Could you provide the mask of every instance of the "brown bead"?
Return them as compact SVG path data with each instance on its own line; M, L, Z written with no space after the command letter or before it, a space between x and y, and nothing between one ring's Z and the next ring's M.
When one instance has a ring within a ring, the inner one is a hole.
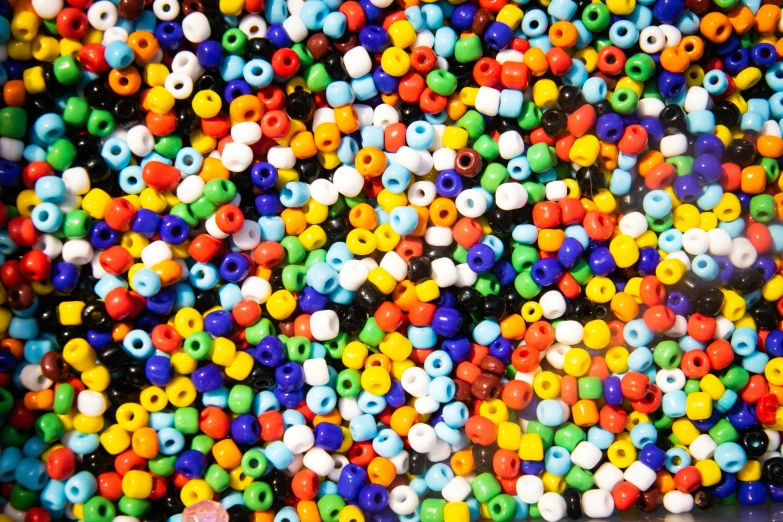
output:
M7 294L7 299L9 307L13 310L24 310L30 307L33 303L35 299L35 293L29 283L22 283L21 284L15 285L9 288Z
M286 336L291 337L295 335L295 329L293 321L286 321L279 323L281 334Z
M473 20L471 28L471 32L479 36L483 36L486 31L488 27L494 20L494 16L488 10L481 8L476 13Z
M186 0L181 4L183 15L186 16L191 13L196 12L204 12L204 7L203 3L199 0Z
M501 377L505 374L507 369L505 364L497 358L492 356L485 356L480 363L480 367L482 371L497 375Z
M360 45L360 43L357 35L352 34L341 37L341 39L333 41L333 44L336 50L342 54L346 53L352 49Z
M145 4L144 0L120 0L117 9L120 17L132 20L136 20L140 15L143 10Z
M316 33L309 37L306 43L306 46L315 60L320 60L331 48L330 40L322 33Z
M462 177L474 177L481 171L482 165L482 159L478 152L471 148L463 148L457 154L455 160L455 169Z
M471 384L466 381L456 378L454 381L456 389L454 400L461 402L466 402L472 400Z
M637 501L637 506L642 512L650 513L656 510L663 502L663 495L659 489L654 488L641 493Z
M701 14L705 13L709 10L711 2L708 0L686 0L685 5L686 9L690 10L697 14Z
M500 396L502 389L502 384L499 378L495 375L488 373L482 373L473 383L471 387L471 393L476 399L483 400L495 399Z
M70 368L60 353L55 351L49 351L44 354L40 363L42 374L49 379L56 382L61 382L66 380L70 374Z

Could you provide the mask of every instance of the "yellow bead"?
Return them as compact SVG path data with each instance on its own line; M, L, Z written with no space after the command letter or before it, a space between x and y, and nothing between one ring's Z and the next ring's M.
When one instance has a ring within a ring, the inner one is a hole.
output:
M316 250L324 246L327 240L326 234L322 227L318 225L313 225L306 228L298 237L307 252Z
M522 435L518 454L523 460L542 461L544 457L544 451L542 439L537 433L527 433Z
M140 259L143 249L149 245L149 239L148 239L140 234L133 232L125 232L120 239L120 245L126 249L134 259Z
M611 337L611 333L608 326L604 320L593 320L584 325L583 341L586 346L591 349L602 349L608 346Z
M190 134L189 138L191 147L195 148L198 152L205 156L217 148L217 140L214 138L204 133L200 128Z
M611 444L607 450L607 457L612 464L621 469L627 468L629 466L636 460L636 449L632 443L628 440L617 440Z
M540 79L533 83L533 88L532 92L533 96L533 100L537 107L548 108L556 105L558 97L558 88L554 81L549 79ZM593 137L597 148L598 138ZM597 157L597 149L596 151L596 159ZM573 146L576 146L576 141Z
M674 227L683 232L699 227L700 223L700 214L698 208L690 204L682 204L672 211Z
M143 208L150 210L158 214L162 213L168 208L168 203L165 194L160 193L153 189L148 187L143 190L139 195L140 203Z
M660 282L666 285L674 285L685 275L686 268L683 262L678 259L665 259L659 263L656 268L656 276Z
M760 461L748 459L745 465L737 474L737 479L744 482L757 481L761 479L762 469L762 465Z
M124 403L117 408L116 414L116 418L118 425L127 431L134 432L148 425L149 415L147 411L140 404L134 403Z
M410 56L403 50L395 47L391 47L385 50L381 58L381 66L384 71L391 76L396 77L400 77L406 74L410 67Z
M516 4L507 4L497 13L496 21L503 23L510 27L512 30L516 30L521 22L523 16L523 12Z
M704 392L695 392L688 395L686 401L686 414L689 419L694 420L704 420L710 417L712 413L712 399L708 393Z
M152 491L153 485L153 480L151 475L147 472L135 470L130 470L122 477L122 492L128 497L135 499L144 499L148 498Z
M110 426L100 434L99 440L104 449L111 455L117 455L122 452L130 446L131 440L127 431L117 424L115 424Z
M728 193L724 193L719 203L712 209L719 221L726 222L733 221L739 217L742 209L741 204L737 196L732 193L726 192Z
M60 324L64 326L73 326L82 324L82 312L87 304L82 301L65 301L58 305L57 313Z
M86 211L93 219L100 220L104 217L106 210L111 203L112 199L110 195L101 189L92 189L83 197L82 204L82 209Z
M635 264L639 258L639 249L634 240L630 235L622 234L614 238L610 243L609 250L617 266L621 268L627 268Z
M388 371L380 367L375 366L375 367L368 368L362 372L361 379L361 384L363 389L373 395L380 396L388 392L391 386L391 379Z
M331 170L335 169L341 165L341 160L336 152L329 152L319 151L316 155L316 159L323 168L327 170Z
M405 359L401 361L393 361L391 365L391 369L390 373L393 379L398 381L402 379L402 375L409 369L416 366L414 362L409 359Z
M444 147L455 150L459 150L466 147L468 142L469 136L467 130L454 126L448 126L444 131L442 139L442 143Z
M235 343L223 337L219 337L214 340L212 357L211 358L214 363L225 367L230 365L235 360L237 352Z
M594 164L598 157L600 150L600 145L598 139L594 136L588 134L576 139L569 151L569 159L573 162L585 167Z
M63 348L62 355L66 362L74 369L79 372L85 372L91 369L96 365L97 359L97 355L90 345L84 339L78 338L69 341Z
M559 396L560 390L560 377L554 373L549 371L544 371L535 375L533 382L533 389L537 396L543 399L553 399Z
M16 203L19 214L23 217L31 217L33 211L36 206L42 203L37 197L34 190L24 190L17 196Z
M234 360L225 370L226 375L230 378L239 381L245 380L250 374L253 368L253 357L247 352L238 352Z
M340 512L338 517L337 522L365 522L365 518L363 513L360 508L354 505L348 505L343 508Z
M632 13L636 6L636 0L607 0L606 4L612 14L624 16Z
M783 297L783 276L776 274L766 282L761 288L762 296L766 301L774 302Z
M767 362L764 373L766 378L769 383L778 386L783 385L783 357L776 357Z
M700 216L700 221L699 228L705 231L708 231L717 228L718 223L717 216L712 212L703 212Z
M709 487L718 484L722 477L722 471L715 461L711 459L706 459L697 462L693 465L697 468L701 475L703 487Z
M721 125L717 125L713 133L716 136L721 140L726 148L730 144L733 139L730 129L725 126Z
M60 54L60 42L56 39L50 36L42 35L38 35L33 39L31 50L33 58L39 61L52 63Z
M290 292L286 290L279 290L271 295L265 304L267 310L272 317L277 320L283 320L289 317L294 311L296 307L296 300Z
M408 199L405 193L395 194L385 188L378 194L377 199L378 205L384 210L390 213L394 208L405 206L408 204Z
M145 103L148 109L153 113L162 115L170 112L173 108L176 100L172 94L167 89L162 86L156 86L149 90L145 99Z
M146 410L150 412L157 412L162 410L168 405L168 398L164 390L156 386L151 386L142 391L139 398L141 406Z
M688 67L684 73L686 80L686 86L690 88L694 86L702 86L705 74L703 69L699 65L693 64Z
M732 290L727 290L721 289L724 295L724 301L721 310L721 314L723 315L731 321L737 321L743 317L746 311L747 303L741 296Z
M73 54L78 52L83 46L81 42L77 40L63 38L59 43L60 49L60 55L65 56Z
M393 361L402 361L408 358L412 352L413 347L410 340L405 336L395 331L393 331L386 334L379 345L379 348L382 353L387 356Z
M189 378L182 376L175 376L165 388L165 392L169 402L174 406L180 408L190 406L196 398L197 392L194 385Z
M219 0L219 8L222 14L229 16L238 16L242 14L244 4L244 0Z
M203 332L203 318L195 308L187 307L178 311L174 317L174 326L178 333L184 338L186 338L195 333Z
M569 375L576 377L580 377L586 374L590 366L591 358L588 352L581 348L571 348L566 352L563 364L563 370Z
M629 352L625 347L620 346L611 348L606 352L605 357L608 369L613 373L625 373L628 369L628 362Z
M198 362L189 355L183 351L172 354L170 362L175 372L184 375L188 375L194 372L198 366Z
M390 224L384 223L377 227L373 234L376 240L376 249L381 252L390 252L396 247L402 237L394 231Z
M753 67L747 67L734 78L735 85L740 90L745 90L749 89L759 82L762 76L760 69Z
M406 20L399 20L391 24L387 30L393 46L397 48L404 49L409 47L416 41L416 32L412 24Z
M597 65L598 58L598 54L595 48L589 46L582 49L580 49L574 52L573 58L583 61L588 72L588 73L592 73L596 69Z
M363 368L368 355L369 351L366 345L358 341L353 341L346 346L343 352L341 360L344 365L348 368L358 370Z
M693 424L690 420L681 418L677 420L673 423L671 428L674 435L681 444L690 445L701 433Z
M318 202L312 199L310 199L303 209L307 223L311 225L316 225L324 222L328 217L329 207Z
M565 491L567 485L564 478L565 477L554 475L547 471L545 471L541 477L544 487L544 492L552 492L556 493L561 494Z
M539 320L543 314L543 310L540 304L532 301L528 301L522 306L521 313L522 316L527 323L532 323Z
M499 399L493 399L482 402L479 411L480 416L489 418L493 423L497 425L508 420L509 415L507 406Z
M601 276L597 277L593 277L588 283L585 289L585 294L590 301L601 304L610 302L616 293L616 287L614 283L611 279Z
M74 428L81 433L88 434L92 434L100 432L104 426L104 418L100 416L90 416L79 413L80 414L75 415L73 420Z
M23 82L28 93L35 94L47 91L44 79L44 72L42 67L37 66L25 70L23 74ZM28 41L22 41L14 39L10 39L7 43L7 50L9 58L17 60L30 60L32 57L32 42Z
M649 247L652 248L657 248L657 235L652 230L647 230L642 234L635 239L636 246L640 249Z
M467 502L448 502L444 508L444 522L471 522L470 511Z
M725 387L718 377L713 374L706 374L700 381L700 389L708 394L712 400L719 400L725 391Z
M518 451L519 449L522 435L521 428L517 423L509 422L503 422L498 427L497 443L500 448L513 451Z
M201 90L193 98L192 103L192 107L197 116L204 118L211 118L218 115L222 106L222 101L220 96L215 91L209 90Z
M477 98L479 89L474 87L466 87L461 89L459 95L459 100L464 104L471 107L475 106L476 98Z
M92 391L103 392L108 388L111 382L111 375L106 367L101 365L97 365L92 368L82 373L80 377L85 386Z
M183 485L180 494L180 498L185 507L187 507L203 500L211 500L214 494L214 492L207 482L201 479L193 479ZM252 483L252 478L248 478Z
M40 21L39 17L35 13L28 11L22 11L15 14L11 21L10 27L12 35L18 40L27 42L32 40L37 34Z
M170 73L168 69L165 65L158 63L149 63L144 66L143 75L144 82L151 87L163 86L166 78Z
M597 209L602 212L609 214L615 212L617 205L617 201L613 194L608 189L603 189L594 195L593 200Z
M432 301L436 299L440 296L439 288L437 284L434 280L429 280L425 282L417 284L415 287L415 292L418 299L422 302L428 302Z

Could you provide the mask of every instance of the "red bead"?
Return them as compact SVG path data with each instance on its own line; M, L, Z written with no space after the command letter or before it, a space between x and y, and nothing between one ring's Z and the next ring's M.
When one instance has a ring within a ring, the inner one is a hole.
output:
M22 217L15 217L9 221L7 231L12 242L18 246L23 247L31 247L36 244L39 238L39 234L30 218Z
M105 59L105 46L99 43L88 43L81 48L78 53L79 63L88 71L98 74L105 72L111 69L111 67Z
M229 134L231 127L230 117L226 114L221 112L214 116L209 118L201 118L201 129L206 135L216 139L219 139L231 136ZM222 145L225 146L226 142Z
M559 291L568 299L574 299L579 296L581 292L581 288L579 284L571 274L566 272L556 284Z
M520 458L517 453L514 451L503 449L499 449L495 454L493 458L493 469L498 476L502 478L511 478L518 475L520 467Z
M267 241L259 244L253 251L252 257L254 262L259 266L264 268L271 269L283 262L285 258L285 251L281 245L277 242Z
M151 111L146 114L145 119L145 123L147 127L154 136L161 137L166 136L176 131L178 123L178 118L176 112L172 110L164 114L155 113Z
M282 48L275 52L272 57L271 63L274 73L281 78L287 78L294 75L298 71L300 64L300 58L291 48Z
M760 400L762 396L763 396L770 392L768 383L763 375L756 374L751 376L747 384L742 390L740 394L741 399L747 403L754 404Z
M216 406L209 406L199 413L199 429L205 434L215 439L223 439L228 435L230 428L230 420L226 413Z
M259 321L261 317L261 309L259 303L255 301L247 299L236 304L232 310L232 316L239 327L246 327L252 325Z
M24 518L24 522L51 522L51 516L48 510L40 507L33 507L27 511Z
M318 492L320 484L318 475L310 469L303 469L296 473L291 480L291 492L300 500L311 500L315 498Z
M687 466L680 469L674 476L675 487L682 493L692 493L701 486L702 480L700 471L695 466Z
M455 242L464 248L469 249L480 241L483 235L482 227L477 221L471 218L463 217L454 224L452 231Z
M89 28L89 22L86 14L80 10L72 7L68 7L59 12L56 18L56 27L61 37L76 40L81 40L86 34Z
M257 96L264 107L264 111L282 110L285 106L285 102L286 98L285 94L281 88L273 85L270 85L258 91Z
M423 112L429 114L434 114L443 111L446 107L448 101L446 97L435 92L431 89L427 87L422 94L419 104Z
M142 471L146 469L147 464L147 460L137 455L132 449L128 449L115 457L114 465L117 472L122 476L133 470L138 471Z
M597 117L595 110L592 105L585 104L569 115L567 122L567 128L569 133L576 137L580 137L587 133L595 124Z
M279 411L271 411L265 412L258 416L261 432L261 441L270 442L281 439L285 431L284 421Z
M766 254L772 247L772 237L766 225L757 222L749 225L746 231L746 236L756 251L760 254Z
M37 180L43 177L55 175L53 167L44 161L34 161L27 165L22 171L22 180L26 187L32 190Z
M128 199L118 197L112 200L107 208L104 216L104 220L109 227L117 231L126 232L130 229L137 214L137 210Z
M477 61L473 69L473 76L476 82L479 86L483 86L495 88L501 84L501 74L502 66L496 59L485 57Z
M660 334L667 332L674 327L676 320L676 316L671 309L664 305L656 305L647 309L643 315L643 319L647 327L655 333Z
M239 208L234 205L228 204L220 207L215 215L216 226L224 233L229 234L233 234L240 231L244 224L244 216Z
M401 326L405 317L399 307L394 302L386 301L375 312L374 317L378 327L387 332L392 332Z
M716 322L714 318L699 313L695 313L690 316L688 320L688 335L699 341L704 342L711 341L714 337L716 326Z
M151 333L151 339L153 344L157 349L167 353L172 353L180 347L182 343L182 337L172 326L165 324L161 324L154 327Z
M647 391L647 388L650 384L650 378L645 374L637 372L628 372L621 378L621 389L623 396L633 400L638 400L643 398Z
M610 238L614 227L614 225L609 216L605 213L594 210L590 210L586 214L585 218L583 222L583 226L587 234L592 240L599 241L604 241Z
M107 313L113 319L122 321L131 317L135 310L135 305L134 300L129 291L121 286L110 291L105 297L104 302Z
M407 103L418 103L423 93L427 87L425 79L421 74L411 71L406 74L402 77L398 86L398 92L401 99Z
M542 352L552 345L555 339L555 329L548 321L536 321L527 328L524 338L527 346L532 350L536 350ZM538 353L534 355L538 358Z
M641 399L635 400L631 400L630 403L635 412L647 414L651 414L658 410L662 402L662 393L656 384L650 384L647 388L645 395Z
M514 38L511 43L511 49L515 50L522 53L530 49L530 44L528 39L524 38Z
M122 487L122 477L116 472L112 471L98 475L97 479L98 483L98 489L101 496L111 501L117 501L123 496Z
M551 147L556 145L556 141L555 138L547 134L545 130L541 126L531 131L529 138L531 146L540 143L544 143Z
M520 410L526 407L532 399L532 390L529 384L523 381L517 380L510 380L504 387L501 396L502 401L510 408L516 410Z
M363 441L365 442L354 443L348 451L348 460L352 463L366 468L377 455L372 446L372 441Z
M623 135L618 143L618 149L625 154L634 155L641 154L647 145L648 138L648 134L645 128L638 124L634 124L626 127Z
M191 257L198 262L203 263L207 263L215 256L223 251L223 245L222 241L207 234L200 234L194 238L188 246L188 252Z
M640 493L639 489L630 482L624 481L612 490L612 495L616 508L621 511L627 510L634 506L639 497Z
M561 222L561 217L562 213L560 207L556 202L545 201L534 204L532 215L533 224L540 229L556 228Z
M619 406L604 405L599 412L599 423L602 428L612 433L621 433L625 428L627 420L627 413Z
M469 418L465 426L465 433L467 436L474 444L489 445L496 441L497 433L497 427L489 418L478 416L474 416Z
M561 211L561 221L563 225L567 225L580 224L583 220L586 212L580 200L573 198L564 198L557 203Z
M290 120L286 113L280 110L271 110L264 114L261 120L261 125L262 133L264 136L274 140L280 139L284 137L288 134L291 125Z
M149 161L143 166L142 176L145 183L149 186L160 192L167 192L176 188L179 183L181 176L180 171L174 167L158 161Z
M711 367L710 365L710 361L706 353L698 350L694 350L684 353L680 366L686 377L697 379L703 377L709 373Z
M299 314L294 321L294 336L307 338L310 342L314 341L310 328L311 314Z
M756 404L756 414L758 419L762 424L769 425L775 424L776 420L776 414L778 406L778 399L776 395L772 393L768 393L760 398Z
M573 65L572 59L564 49L559 47L554 47L545 53L549 66L549 70L556 76L562 75L568 72Z
M650 169L645 177L645 185L652 190L662 189L671 186L677 176L676 169L672 164L664 162L654 166Z
M556 155L560 161L570 162L570 151L574 144L577 138L570 133L566 133L558 137L555 145ZM565 198L569 200L573 198ZM577 202L581 204L577 199Z
M437 63L437 57L431 48L423 46L420 46L415 48L411 54L411 65L413 69L422 74L426 74L433 70Z
M385 149L389 152L396 153L400 148L406 144L406 126L402 123L398 122L387 125L384 130L384 143Z
M508 61L501 65L501 82L504 87L515 90L522 90L526 89L530 82L531 72L528 66L525 63Z
M724 163L722 166L722 171L719 183L725 192L733 192L738 190L741 185L741 169L737 164L731 163Z
M597 66L600 71L610 76L617 75L623 71L626 61L626 57L624 52L615 46L607 46L599 51L597 59Z
M65 447L54 449L49 455L46 464L47 472L50 478L54 480L65 481L74 475L76 468L76 461L75 454L69 449Z
M705 349L709 359L711 368L718 370L722 370L734 362L734 353L730 344L727 340L720 339L713 342Z
M19 264L20 275L29 281L43 281L49 277L51 270L51 261L47 255L41 250L30 250L21 257Z
M653 275L643 277L640 287L640 298L643 304L651 307L662 304L666 297L666 293L665 286L659 281L657 277Z

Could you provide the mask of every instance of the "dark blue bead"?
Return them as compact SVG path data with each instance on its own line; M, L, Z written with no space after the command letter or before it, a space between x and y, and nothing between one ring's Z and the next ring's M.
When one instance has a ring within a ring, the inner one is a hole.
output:
M570 237L565 239L557 253L557 260L565 269L571 269L579 260L584 251L582 244L575 238Z
M196 47L196 55L201 66L207 69L216 69L220 67L222 60L222 47L220 42L213 40L206 40L198 43Z
M526 475L538 475L544 471L544 461L521 460L521 468L522 472Z
M487 245L479 243L470 248L467 254L467 263L472 271L479 274L484 273L490 270L494 264L494 252L492 248Z
M596 276L605 276L612 273L616 267L615 261L608 248L604 247L601 247L590 253L588 260L588 263L591 269Z
M461 315L459 311L453 308L439 307L433 316L432 322L431 326L436 334L445 337L453 337L459 330L461 322Z
M706 134L697 138L694 142L693 149L696 156L700 156L706 154L714 156L719 160L722 159L725 152L725 146L721 140L716 136L712 134Z
M499 283L502 287L506 287L512 284L517 275L517 274L510 262L501 260L495 263L491 272L498 278Z
M163 356L154 356L146 360L145 367L145 374L148 381L155 386L165 386L170 382L174 375L174 371L169 359Z
M337 451L342 445L344 437L341 428L337 425L325 422L320 422L314 429L315 446L329 452Z
M531 277L539 286L549 286L554 284L563 276L563 267L553 258L544 258L533 263L531 270Z
M750 204L752 197L750 194L740 191L735 194L739 200L742 208L743 212L747 212L749 210Z
M228 337L232 332L234 325L234 321L232 313L226 310L218 310L208 313L204 319L204 330L214 337Z
M477 6L466 3L455 8L451 18L451 25L457 32L470 30L475 16L478 10Z
M765 69L769 67L777 61L777 54L775 46L769 43L760 43L753 46L751 50L751 58L755 65L760 68Z
M111 228L103 221L97 221L91 227L89 235L89 240L92 246L97 249L104 250L118 243L120 238L119 232Z
M225 379L221 370L216 364L210 363L194 371L190 377L194 386L199 393L206 393L217 389L224 385Z
M293 43L284 28L281 24L270 24L265 37L273 43L278 48L289 48Z
M252 89L248 82L244 80L233 80L227 84L224 90L224 96L226 103L231 103L235 99L241 96L252 94Z
M139 329L149 333L156 327L164 322L159 316L145 309L134 319L134 326Z
M657 144L665 135L665 130L662 123L656 118L645 118L640 121L640 125L648 132L648 144Z
M599 117L596 123L596 130L599 140L610 143L615 143L622 138L625 126L620 115L613 113L607 113Z
M21 168L17 163L6 160L0 160L0 186L16 186L19 181L21 173Z
M758 425L758 421L755 412L755 407L742 400L738 400L732 408L728 411L726 416L733 426L739 430L746 430L754 427Z
M144 236L150 238L156 234L158 230L160 220L160 216L151 210L142 208L138 210L135 218L131 226L132 231Z
M751 58L749 50L743 47L740 47L723 58L724 71L731 76L735 76L740 72L750 66Z
M381 510L388 504L389 496L387 488L378 484L367 484L360 490L358 498L359 506L366 512L377 512Z
M182 45L184 41L184 32L180 23L173 21L164 21L157 25L155 32L155 36L161 48L167 51L174 51Z
M208 465L208 460L206 455L196 450L186 450L179 455L175 463L175 471L189 479L196 479L202 477Z
M722 499L727 498L734 494L737 490L738 482L735 475L723 472L720 481L710 489L717 499Z
M23 61L10 59L3 63L5 69L8 74L10 80L22 79L23 73L27 70L35 65L32 60L27 60Z
M441 197L454 198L462 192L463 184L462 178L455 170L446 170L439 173L435 183L436 191Z
M722 174L722 166L719 160L713 156L708 154L700 155L694 160L692 168L692 174L701 182L706 184L718 182Z
M452 291L451 290L443 289L438 299L434 302L438 307L447 308L452 308L452 309L456 307L456 300Z
M278 387L287 393L301 388L304 384L304 376L302 366L294 362L288 362L276 368L275 375L275 379Z
M256 188L262 191L267 191L274 188L278 179L278 173L276 167L266 162L255 163L251 169L251 182Z
M620 115L621 121L626 127L631 125L638 124L640 120L638 114L635 112L628 114L624 115Z
M736 271L734 266L731 262L728 257L722 256L716 256L712 259L717 263L719 270L718 282L722 285L727 284L734 276Z
M147 298L145 305L150 312L161 315L168 315L172 310L176 301L176 291L171 287L167 287L161 289L158 293Z
M441 344L441 350L447 353L455 365L461 362L468 360L471 350L471 343L465 336L459 336L444 340Z
M658 0L652 9L654 17L665 24L673 24L685 9L685 0Z
M254 354L254 359L264 366L271 367L279 367L286 359L286 353L284 344L280 339L274 336L267 336L260 341L256 346Z
M280 214L283 210L283 206L277 194L263 194L256 197L255 202L256 209L261 216L275 216Z
M622 404L623 400L623 396L621 388L621 382L619 378L615 376L610 376L605 379L603 385L604 399L607 404L611 406L618 406Z
M677 198L684 203L694 203L698 198L701 191L701 185L695 175L691 174L680 176L674 180L673 187Z
M100 349L108 344L113 341L112 335L110 331L106 330L88 330L86 338L91 347L95 349Z
M342 497L349 500L357 500L359 495L360 490L364 487L367 482L368 476L366 470L360 466L355 464L349 464L344 466L337 482L337 493Z
M251 264L248 258L242 254L235 252L233 252L226 255L222 260L219 267L219 271L222 278L230 282L239 282L245 279L250 274Z
M168 244L177 245L184 243L188 238L190 230L186 222L179 216L169 214L164 216L160 219L159 232L162 240Z
M769 498L772 502L777 503L783 502L783 485L767 484L767 493ZM777 517L774 518L777 519Z
M677 315L681 315L686 316L690 314L692 310L692 306L690 301L682 292L675 290L668 295L666 305Z
M713 409L711 416L706 419L698 420L692 420L693 424L700 430L704 432L708 431L721 419L722 415L717 409Z
M384 71L381 67L377 67L373 73L373 81L378 91L384 94L391 94L397 92L399 84L399 79L390 75Z
M317 311L325 309L329 301L328 296L320 293L310 286L306 286L299 295L297 302L298 307L306 314L311 314Z
M489 345L489 354L507 364L510 361L514 348L510 340L504 337L499 337Z
M381 53L389 46L390 40L388 32L381 26L375 25L366 25L359 30L359 39L361 46L371 53Z
M783 331L777 330L771 330L767 336L764 344L767 354L771 357L779 357L783 356Z
M383 509L376 513L369 513L372 518L372 522L396 522L400 520L400 518L387 504Z
M741 47L740 37L735 33L732 33L727 40L719 44L714 44L713 47L714 51L721 57L725 57Z
M777 270L776 262L769 256L758 257L752 267L761 274L765 282L769 281L775 274Z
M385 16L384 10L372 4L371 0L361 0L360 5L365 13L366 19L369 24L380 24Z
M652 247L645 247L640 250L640 257L636 268L642 277L655 274L656 269L661 260L658 250Z
M243 414L233 420L231 424L231 436L237 444L254 444L260 439L261 429L258 421L254 415L247 414Z
M364 105L367 105L374 109L375 108L384 103L382 98L381 98L380 94L376 94L376 95L370 98L364 99L366 100L361 100Z
M660 94L666 98L674 98L681 94L686 87L686 83L684 75L667 71L663 71L658 78L658 86Z
M513 37L513 31L507 24L495 21L488 26L484 36L484 40L489 47L498 51L502 50L508 47Z
M666 453L654 444L648 443L639 451L639 461L655 471L662 469L666 460Z
M79 270L76 266L66 262L59 262L54 265L52 271L51 280L52 284L56 291L63 293L70 293L75 289L79 281Z
M385 394L385 398L389 407L393 408L399 408L405 405L406 400L405 397L405 392L400 381L393 380L389 391Z
M767 501L767 493L763 482L759 481L752 481L750 482L740 482L737 493L737 499L741 505L760 505Z
M16 366L16 359L14 355L8 350L0 351L0 372L9 373L13 371Z

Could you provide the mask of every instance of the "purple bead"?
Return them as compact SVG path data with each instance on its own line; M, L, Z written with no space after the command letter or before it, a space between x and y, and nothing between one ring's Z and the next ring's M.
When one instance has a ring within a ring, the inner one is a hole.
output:
M584 250L584 248L578 240L572 237L568 237L563 242L557 253L557 259L560 264L567 269L572 268L579 260Z
M617 113L608 113L599 117L596 123L596 130L599 140L610 143L614 143L620 140L623 134L625 127L621 118Z
M274 386L273 392L280 404L286 408L293 408L299 405L305 398L306 391L302 388L287 393L277 386Z
M524 474L529 475L538 475L544 471L544 461L539 461L521 460L521 470Z
M283 206L279 199L278 195L274 194L263 194L256 197L255 204L256 209L261 216L278 216L283 210Z
M439 307L446 308L455 308L456 302L453 292L451 290L441 289L441 294L438 298L434 303Z
M484 35L484 40L489 47L498 51L505 49L510 43L513 36L513 31L507 24L495 21L489 25Z
M380 24L382 21L384 16L384 12L382 8L377 7L369 0L360 0L360 5L365 13L366 18L369 24Z
M388 405L392 408L399 408L405 405L405 392L400 381L393 380L389 391L384 396L386 400Z
M511 285L517 276L512 264L507 261L499 261L493 266L492 273L496 275L501 286L504 287Z
M698 420L692 420L693 424L701 431L709 431L718 421L723 415L715 409L714 409L710 417L706 419Z
M719 44L714 44L713 47L714 51L721 57L727 56L735 51L741 47L741 42L739 37L736 33L732 33L729 38L725 41Z
M161 289L158 293L147 298L145 305L148 310L154 314L165 315L170 314L176 302L177 295L176 290L172 287L167 287Z
M767 484L767 491L769 498L772 502L777 503L783 502L783 485ZM776 517L772 519L778 519Z
M113 339L110 331L106 330L88 330L86 338L91 347L95 349L100 349L108 344L113 341Z
M75 265L65 262L59 262L54 265L51 277L51 281L56 291L63 293L70 293L75 289L79 281L79 270Z
M769 256L762 256L764 257L759 257L753 265L753 268L759 272L762 276L765 282L769 281L775 274L777 270L777 266L774 260Z
M262 339L256 346L254 354L254 359L264 366L271 367L277 367L284 363L286 358L285 346L281 340L275 336L271 335Z
M734 266L731 262L728 257L720 256L715 256L713 259L717 264L720 270L718 280L722 286L726 284L734 277L736 271Z
M453 308L443 307L439 307L433 316L431 327L436 334L443 337L453 337L458 331L460 327L462 318L460 312Z
M399 79L388 74L380 67L376 67L372 75L374 84L379 92L385 94L392 94L398 92Z
M621 382L619 378L615 376L610 376L605 379L603 385L603 394L606 404L613 406L618 406L622 404L623 400L623 395L621 389Z
M470 247L467 256L467 263L472 271L479 274L484 273L490 270L494 264L495 260L495 253L490 246L480 243Z
M673 187L677 198L684 203L693 203L700 197L701 186L696 176L689 174L690 175L679 176L674 180Z
M750 204L752 197L750 194L740 191L735 194L739 200L742 208L743 212L747 212L749 210Z
M765 70L777 61L777 55L775 46L769 43L760 43L753 46L751 50L751 58L755 65Z
M222 387L225 381L222 371L216 364L210 363L194 371L190 377L195 389L200 393L206 393Z
M259 440L261 433L261 429L258 420L254 415L248 414L243 414L232 421L230 430L232 437L237 444L254 444Z
M655 18L665 24L673 24L685 9L685 0L658 0L652 9L653 15Z
M161 48L167 51L172 52L179 48L185 40L183 28L180 23L173 21L165 21L158 24L155 31L155 36Z
M689 300L682 292L676 290L669 293L666 304L676 315L686 316L690 314L693 309Z
M726 416L733 426L739 430L746 430L754 427L759 424L755 412L755 407L742 400L738 400L730 410L728 411Z
M692 166L692 172L700 182L707 184L717 182L720 178L722 174L722 166L719 160L713 156L708 154L704 154L697 157Z
M458 6L453 11L450 22L452 27L458 32L461 31L468 31L472 27L473 20L478 10L478 8L474 5L466 3Z
M294 362L288 362L276 368L275 375L275 379L278 386L285 392L290 392L301 388L304 384L304 376L302 366Z
M13 371L16 366L16 360L14 355L8 350L0 351L0 372L9 373Z
M767 354L773 357L779 357L783 356L783 331L777 330L770 331L765 340L764 344Z
M740 47L723 58L724 71L731 76L735 76L750 66L751 58L751 54L749 50L743 47Z
M681 94L685 88L686 84L684 75L667 71L663 71L658 78L658 86L660 94L666 98L675 98Z
M284 28L281 24L271 24L268 28L265 37L273 43L278 48L289 48L293 43Z

